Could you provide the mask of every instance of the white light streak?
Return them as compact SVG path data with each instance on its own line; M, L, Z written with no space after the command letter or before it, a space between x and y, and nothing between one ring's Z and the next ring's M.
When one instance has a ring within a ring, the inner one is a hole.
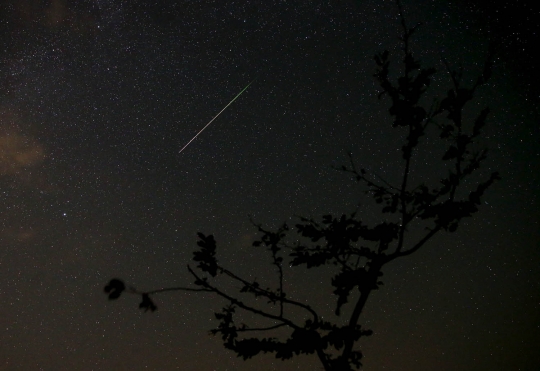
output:
M245 91L255 80L254 78L240 93L239 93L212 119L193 137L179 152L180 153L194 141L211 123L224 111Z

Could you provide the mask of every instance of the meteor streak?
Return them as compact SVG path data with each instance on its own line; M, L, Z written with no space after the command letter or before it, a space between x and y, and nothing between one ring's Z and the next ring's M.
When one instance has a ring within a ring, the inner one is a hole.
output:
M240 93L239 93L213 118L189 141L179 152L180 153L187 147L188 147L190 143L196 139L214 120L224 111L245 91L255 80L254 78Z

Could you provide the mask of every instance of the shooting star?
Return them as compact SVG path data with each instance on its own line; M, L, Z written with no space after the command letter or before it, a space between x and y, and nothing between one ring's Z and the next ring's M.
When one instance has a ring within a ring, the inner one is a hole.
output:
M256 80L254 79L241 91L213 118L189 141L179 152L180 153L204 131L223 111L225 111L242 93Z

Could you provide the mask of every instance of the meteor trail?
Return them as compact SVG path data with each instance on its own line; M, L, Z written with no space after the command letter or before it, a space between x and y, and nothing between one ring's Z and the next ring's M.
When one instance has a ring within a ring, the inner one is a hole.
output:
M239 93L213 118L189 141L179 152L180 153L194 140L220 115L223 111L225 111L242 93L256 80L254 79Z

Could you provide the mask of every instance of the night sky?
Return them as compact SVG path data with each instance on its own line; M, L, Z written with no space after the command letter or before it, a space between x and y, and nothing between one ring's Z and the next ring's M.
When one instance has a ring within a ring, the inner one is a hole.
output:
M299 357L287 363L265 355L244 363L207 332L218 324L213 314L226 304L213 296L182 293L155 296L158 312L144 313L138 309L139 296L127 296L110 303L102 289L111 277L119 277L142 290L178 285L185 286L193 282L186 269L196 245L198 231L215 234L220 262L248 277L266 278L271 269L267 255L250 246L257 233L248 216L272 229L284 221L294 224L294 215L317 217L327 213L348 213L360 206L362 216L376 220L379 216L351 177L332 168L347 163L347 150L352 152L357 164L393 180L401 170L401 134L391 128L388 99L377 100L374 54L389 49L393 67L400 68L400 23L395 1L134 1L2 0L0 10L0 370L306 370L320 367L316 357ZM383 287L371 296L360 322L375 333L361 342L364 370L536 370L540 362L540 201L540 127L538 74L539 14L523 1L510 6L484 1L402 1L409 25L423 21L411 49L424 64L438 69L428 96L440 95L452 86L441 59L465 68L465 81L480 71L490 39L502 40L491 83L480 89L470 109L471 117L487 104L493 110L481 144L491 149L480 173L500 172L502 179L490 189L478 214L463 221L455 234L440 234L420 252L386 267ZM327 272L307 272L286 271L287 288L301 299L311 299L322 312L332 313L335 304ZM430 137L414 161L413 181L437 180L437 142ZM179 150L254 78L253 84L180 155Z

